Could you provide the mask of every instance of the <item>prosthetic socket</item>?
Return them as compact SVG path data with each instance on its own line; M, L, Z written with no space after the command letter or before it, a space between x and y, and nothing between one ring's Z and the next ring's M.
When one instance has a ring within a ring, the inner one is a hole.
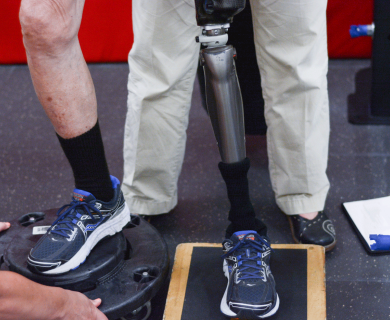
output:
M198 37L196 37L196 41L201 43L203 48L200 52L200 62L203 67L205 76L205 86L207 106L209 114L221 157L223 163L232 163L239 162L245 159L246 155L245 148L245 132L244 123L243 104L234 61L236 54L235 49L230 45L226 45L228 38L227 32L234 15L243 10L245 6L245 0L195 0L198 25L202 27L202 34Z

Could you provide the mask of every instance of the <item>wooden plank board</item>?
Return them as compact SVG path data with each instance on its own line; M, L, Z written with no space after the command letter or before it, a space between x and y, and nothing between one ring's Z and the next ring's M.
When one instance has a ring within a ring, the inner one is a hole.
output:
M281 244L273 244L272 247L276 252L286 252L286 250L299 250L307 252L307 320L326 320L326 300L325 277L325 253L323 247L311 245ZM203 248L221 248L221 244L199 243L188 243L181 244L177 247L171 280L163 320L187 320L188 316L183 313L183 309L186 299L189 293L194 294L188 286L188 282L194 249ZM281 307L276 315L283 311L283 300L281 300ZM204 308L199 308L199 316L202 317L202 313ZM222 268L222 260L221 263L221 269L214 272L221 272ZM217 308L213 305L213 309L219 309L219 304ZM203 267L207 270L207 264ZM294 270L291 270L292 275Z

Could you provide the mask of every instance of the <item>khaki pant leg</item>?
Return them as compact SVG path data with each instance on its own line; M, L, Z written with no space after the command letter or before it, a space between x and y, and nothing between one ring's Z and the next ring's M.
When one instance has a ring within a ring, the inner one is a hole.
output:
M326 0L251 0L255 36L256 52L261 75L263 92L265 103L265 116L268 128L267 137L270 175L278 206L287 214L296 214L323 210L329 186L329 182L326 173L328 154L329 132L329 108L326 76L328 67L326 24Z
M124 176L122 190L132 213L151 215L169 212L177 203L177 182L181 169L185 150L187 125L193 87L198 62L199 46L195 41L195 36L199 35L199 29L196 24L194 0L133 0L133 16L134 44L129 54L128 109L125 126L124 157Z

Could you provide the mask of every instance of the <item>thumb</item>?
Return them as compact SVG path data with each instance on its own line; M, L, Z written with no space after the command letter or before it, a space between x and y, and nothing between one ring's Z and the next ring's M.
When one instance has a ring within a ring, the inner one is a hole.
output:
M9 228L10 227L10 223L6 222L0 222L0 232Z
M100 298L96 298L98 299L92 300L91 301L96 308L99 307L102 301Z

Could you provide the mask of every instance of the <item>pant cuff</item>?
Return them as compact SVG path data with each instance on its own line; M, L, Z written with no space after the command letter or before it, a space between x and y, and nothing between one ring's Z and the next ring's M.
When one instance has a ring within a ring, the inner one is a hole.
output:
M131 213L151 216L156 215L164 214L169 212L177 205L178 199L177 200L177 193L174 197L167 201L163 201L147 200L128 195L123 195L126 201Z
M309 195L305 194L284 196L276 199L276 203L283 212L288 215L293 215L314 212L323 210L325 206L325 203L329 187L325 188L327 189L320 192L315 195Z

